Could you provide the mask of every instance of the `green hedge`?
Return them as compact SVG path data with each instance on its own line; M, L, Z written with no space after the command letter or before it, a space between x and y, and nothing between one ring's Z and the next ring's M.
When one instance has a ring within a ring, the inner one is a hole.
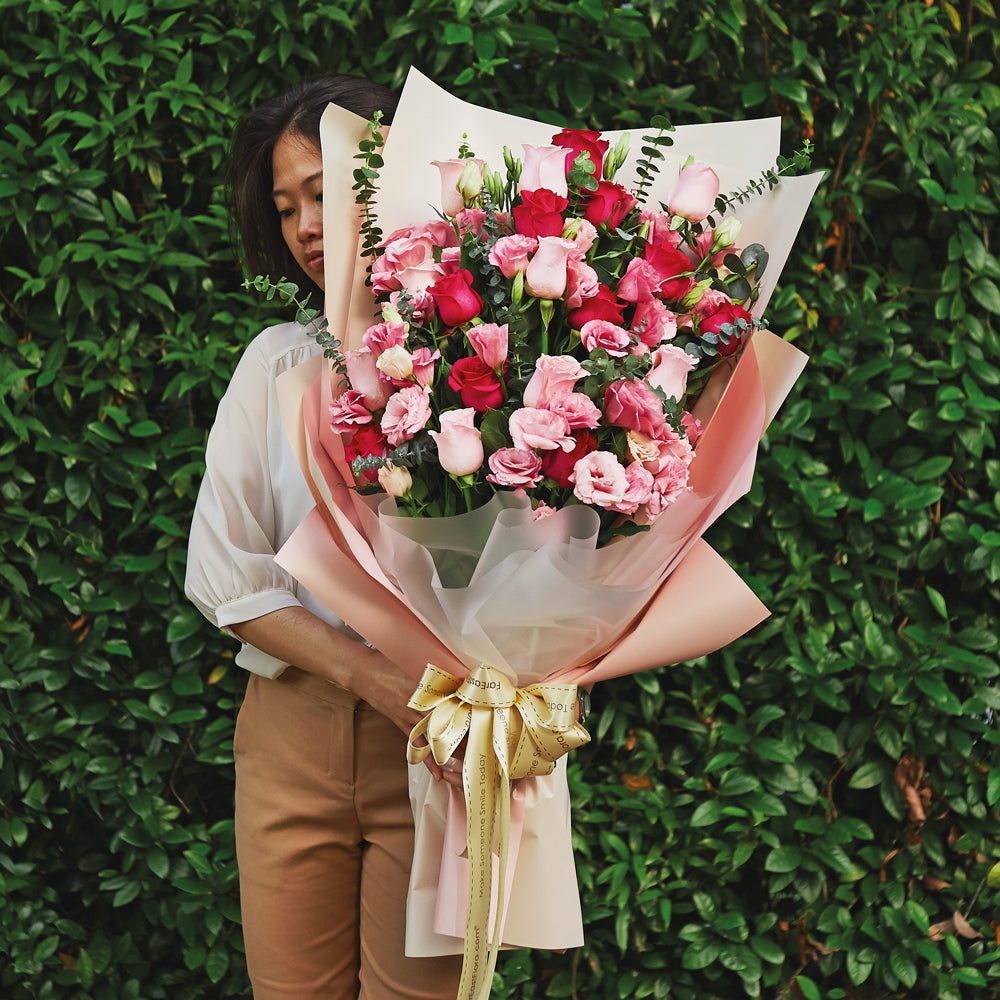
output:
M1000 853L997 711L1000 469L994 426L1000 405L1000 265L995 254L1000 161L996 140L998 20L990 3L721 0L633 0L414 0L196 3L192 0L0 0L0 340L0 547L0 647L0 996L26 998L219 998L245 991L232 841L230 757L233 721L244 679L231 665L232 649L182 599L185 535L215 404L244 344L274 316L245 295L228 246L217 182L229 131L236 114L308 73L354 69L397 85L411 63L469 100L578 126L629 127L665 110L678 122L781 114L787 152L810 136L827 174L769 313L773 327L812 354L810 367L766 440L754 489L710 534L775 613L758 631L717 655L598 688L595 743L574 758L575 824L588 942L573 955L519 952L503 956L496 997L852 998L998 996L1000 896L984 879Z

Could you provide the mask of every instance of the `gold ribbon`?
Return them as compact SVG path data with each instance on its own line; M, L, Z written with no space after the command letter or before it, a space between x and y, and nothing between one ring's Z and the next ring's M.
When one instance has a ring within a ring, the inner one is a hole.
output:
M469 882L462 972L457 1000L488 1000L500 942L510 830L510 782L514 779L551 773L558 758L591 739L586 730L574 720L576 684L541 683L518 689L505 674L483 663L463 680L429 664L408 706L427 714L410 732L408 762L419 763L432 753L437 764L444 765L468 733L463 766L463 780L466 806ZM492 853L499 856L497 904L491 929ZM415 746L418 738L426 737L427 745Z

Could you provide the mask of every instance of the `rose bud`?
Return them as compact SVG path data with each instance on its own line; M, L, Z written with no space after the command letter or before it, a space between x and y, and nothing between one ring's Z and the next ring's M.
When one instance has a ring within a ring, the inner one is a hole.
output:
M444 470L452 475L461 476L468 475L479 469L483 462L484 454L480 432L474 425L475 411L472 407L442 412L441 417L441 432L432 430L428 432L437 444L438 460Z
M678 215L693 223L701 222L710 214L718 197L720 184L718 174L705 164L692 164L682 169L667 195L666 203L672 215Z

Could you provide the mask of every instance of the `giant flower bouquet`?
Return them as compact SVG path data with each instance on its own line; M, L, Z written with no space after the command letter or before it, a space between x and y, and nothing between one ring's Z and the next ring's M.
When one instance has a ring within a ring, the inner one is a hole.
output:
M277 557L308 589L412 676L429 748L412 746L412 761L431 751L442 763L464 743L464 795L411 767L416 836L407 925L408 954L465 953L461 997L486 997L499 945L567 948L583 941L573 869L565 770L556 760L588 737L572 716L576 685L692 658L720 647L766 617L766 609L700 537L709 523L750 487L757 442L804 363L803 355L756 323L816 184L813 176L756 185L760 195L735 206L716 201L720 187L745 190L774 160L776 130L742 123L676 130L683 156L661 153L663 135L653 134L632 163L624 136L562 131L461 103L410 72L383 154L366 124L331 106L323 122L328 367L321 357L280 377L279 392L289 433L318 505ZM429 164L463 132L475 155ZM354 174L362 218L343 182ZM377 181L379 233L372 216ZM360 140L364 164L350 162Z

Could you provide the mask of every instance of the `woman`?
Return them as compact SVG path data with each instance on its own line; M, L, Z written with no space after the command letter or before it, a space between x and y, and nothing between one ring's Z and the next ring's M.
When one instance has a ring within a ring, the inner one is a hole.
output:
M235 662L251 672L236 729L236 839L247 960L256 1000L325 1000L453 997L457 989L461 958L404 958L404 911L413 838L405 759L406 734L419 717L405 706L414 684L274 564L272 557L314 504L282 428L276 397L275 377L320 351L301 326L286 324L265 330L246 349L223 400L207 444L206 471L191 527L186 594L211 621L244 643ZM331 101L368 119L379 108L389 121L396 97L382 88L355 77L335 76L308 83L261 105L236 126L227 179L230 204L249 274L287 275L304 287L323 287L322 173L318 122ZM445 774L430 760L433 777L461 783L460 774Z

